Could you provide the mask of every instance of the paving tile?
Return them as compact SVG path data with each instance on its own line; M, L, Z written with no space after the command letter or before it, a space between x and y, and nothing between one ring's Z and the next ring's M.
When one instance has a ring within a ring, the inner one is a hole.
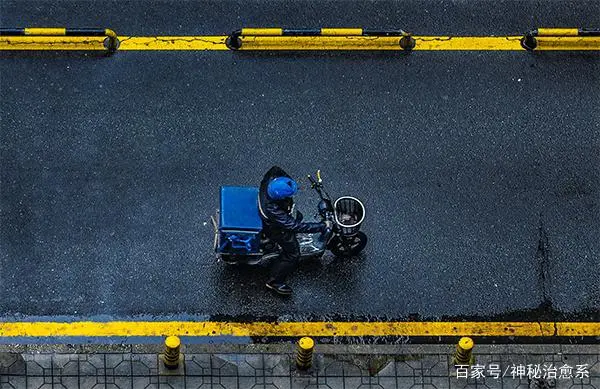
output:
M438 376L447 377L449 370L449 357L445 355L431 355L423 358L422 363L422 369L425 375Z
M348 361L343 361L343 364L342 364L344 376L353 377L358 377L369 374L369 372L363 369L354 362Z
M272 377L272 383L274 386L274 388L281 389L291 389L292 387L291 380L289 376L281 376L277 377ZM242 389L244 388L239 388Z
M600 355L582 355L564 354L562 357L562 361L572 366L581 365L587 364L587 366L585 369L589 371L590 376L596 376L600 375Z
M396 389L396 381L395 377L345 377L344 380L345 388L373 388Z
M143 382L146 384L147 380L143 380L135 379L131 377L109 376L85 376L80 378L80 389L132 389L137 387L133 385L134 379L136 383L137 382ZM136 386L139 387L145 388L145 386Z
M191 377L189 376L185 378L185 384L187 389L202 389L209 388L213 387L211 377L193 376Z
M448 376L444 376L446 377L431 377L431 382L425 386L430 389L435 388L437 389L448 388L450 383L450 380Z
M299 388L304 387L309 384L309 381L305 381L301 379L296 381L296 387L293 383L293 378L287 377L239 377L238 381L239 383L239 389L253 388L254 389L284 389Z
M105 372L105 354L79 354L79 369L80 375L91 376L104 376Z
M158 375L158 356L155 354L133 354L131 358L131 366L132 372L134 376L154 376ZM117 373L118 369L114 371Z
M528 379L514 379L511 377L504 377L503 382L503 389L529 389L529 384L530 386Z
M406 377L413 377L417 375L416 371L420 369L420 363L417 364L415 361L401 361L395 363L395 368L397 376Z
M332 389L343 388L344 382L342 378L328 377L321 377L317 378L313 377L306 377L296 376L292 378L291 384L291 389ZM241 389L241 383L240 386Z
M53 368L52 371L53 375L72 376L79 376L79 355L75 354L55 354L52 359Z
M396 377L396 383L398 388L409 388L413 389L422 388L421 384L416 383L414 377Z
M267 375L274 376L285 374L289 374L290 361L290 357L285 354L265 354L263 361L263 367Z
M12 376L0 375L0 389L19 389L26 388L26 376Z
M207 354L186 354L185 357L186 375L199 376L211 376L211 356Z
M376 374L379 377L395 377L396 375L395 366L396 368L394 361L392 360L388 360L386 365Z
M560 379L562 380L557 380L554 388L552 389L588 389L578 384L575 384L572 380Z
M296 369L295 360L293 356L289 354L284 354L279 356L280 357L277 363L272 367L271 372L273 376L289 376L292 369Z
M232 376L234 377L238 375L238 360L234 358L231 358L231 355L213 355L210 362L211 372L212 375L225 376Z
M48 376L52 375L52 358L51 354L24 354L23 358L26 365L28 375L37 376Z
M547 366L553 365L554 366L558 366L563 364L563 355L561 354L548 354L543 356L540 362L540 363L544 364Z
M237 377L222 377L196 376L194 377L186 377L185 381L186 389L199 389L197 388L205 389L209 388L234 389L238 388L237 380L238 381Z
M249 377L262 376L264 368L263 357L259 354L253 354L249 355L243 355L243 358L240 359L238 365L238 373L240 377Z
M25 374L26 363L22 355L18 353L0 353L0 377L11 374L13 375L18 374Z
M343 376L343 361L340 361L339 359L328 356L318 356L315 360L315 368L318 368L319 372L319 375L332 376Z
M29 389L51 388L51 382L50 384L46 383L44 377L27 377L27 381L26 388Z
M105 360L106 364L107 374L113 375L124 376L131 376L132 372L132 367L131 354L107 354Z
M526 354L506 354L502 356L503 367L512 364L525 364L532 363L531 360L531 356ZM543 361L542 357L539 362Z
M159 389L158 382L158 377L156 376L150 376L146 377L132 377L132 385L134 389L140 388L147 389Z
M478 389L487 388L487 386L481 382L477 382L468 380L454 380L450 381L450 388L453 389ZM503 386L499 385L501 386L491 386L491 388L500 388ZM430 385L424 385L423 388L429 388L432 386ZM447 386L442 386L445 387Z
M79 382L79 377L69 377L58 376L54 377L27 377L27 385L23 381L21 386L17 388L21 389L24 388L31 389L35 388L50 389L58 388L63 389L77 389L80 387Z
M61 379L60 384L56 385L55 383L54 388L67 389L79 389L79 377L75 376L76 377L66 377L62 376Z
M374 387L376 386L364 383L361 377L340 377L333 380L331 380L329 386L333 388L338 388L353 389L362 388L368 385L370 387Z
M186 389L191 389L206 388L206 387L210 388L212 384L207 384L206 381L210 379L205 377L199 376L187 376L183 379L185 380L185 385Z
M80 376L79 379L81 389L107 389L106 381L104 376Z
M496 379L492 378L486 378L478 382L478 387L482 388L497 389L503 389L503 382L501 378Z
M159 379L159 388L162 389L184 389L185 387L185 377L181 376L160 376Z
M130 377L114 376L107 376L105 382L106 388L109 389L131 389L133 388L132 383L132 378Z

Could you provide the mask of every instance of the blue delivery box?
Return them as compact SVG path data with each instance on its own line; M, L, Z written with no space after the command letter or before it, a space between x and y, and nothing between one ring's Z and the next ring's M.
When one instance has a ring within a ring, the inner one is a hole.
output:
M245 255L259 254L261 250L260 244L262 227L262 221L259 214L258 205L258 188L254 187L228 186L222 186L220 189L220 211L218 235L218 240L216 248L218 254Z

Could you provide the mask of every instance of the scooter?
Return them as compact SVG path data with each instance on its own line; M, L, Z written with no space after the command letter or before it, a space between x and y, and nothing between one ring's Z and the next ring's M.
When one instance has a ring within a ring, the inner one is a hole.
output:
M220 189L220 207L215 218L211 217L214 229L214 249L218 259L227 264L234 265L238 264L257 265L279 255L280 248L264 234L262 222L259 211L257 187L223 186ZM316 191L320 199L317 206L316 220L331 221L332 228L320 233L301 233L297 234L300 247L301 259L310 257L319 258L329 249L335 257L350 257L359 254L367 245L367 236L359 229L365 217L365 208L361 201L354 197L348 196L341 197L332 202L331 198L324 188L320 170L318 170L315 178L309 174L308 179L312 188ZM296 218L301 221L302 216L298 211Z

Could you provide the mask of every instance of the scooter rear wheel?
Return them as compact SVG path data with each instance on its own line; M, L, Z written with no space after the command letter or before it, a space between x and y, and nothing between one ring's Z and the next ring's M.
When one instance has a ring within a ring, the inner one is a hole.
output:
M219 256L221 261L227 265L231 265L231 266L240 264L238 258L235 256L227 254L220 254Z
M330 251L337 257L347 257L354 256L358 254L366 247L367 241L367 236L361 231L350 237L345 237L335 236L330 243L329 246Z

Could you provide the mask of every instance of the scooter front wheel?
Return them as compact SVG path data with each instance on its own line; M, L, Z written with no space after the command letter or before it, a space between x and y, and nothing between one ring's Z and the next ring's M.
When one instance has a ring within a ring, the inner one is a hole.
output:
M354 256L360 253L366 246L368 240L366 235L361 231L352 236L348 237L343 237L338 235L333 238L330 243L328 248L335 256L340 257L347 257Z

